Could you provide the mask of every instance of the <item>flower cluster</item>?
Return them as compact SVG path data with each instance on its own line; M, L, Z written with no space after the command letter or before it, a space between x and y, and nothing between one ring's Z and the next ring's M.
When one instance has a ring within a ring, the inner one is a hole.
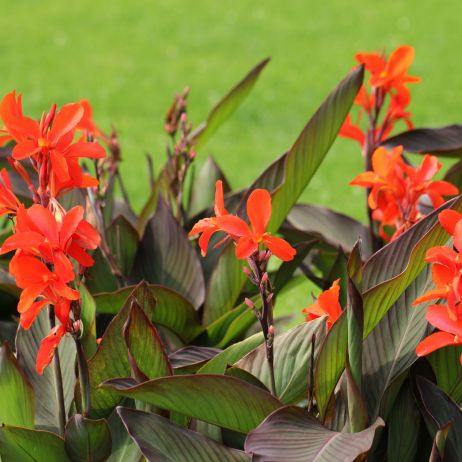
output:
M359 142L366 150L379 145L383 140L387 138L396 123L401 120L405 122L408 128L412 128L411 115L407 110L411 99L407 84L420 82L420 78L407 74L408 70L414 59L414 49L409 46L401 46L392 52L388 60L384 55L376 52L372 53L357 53L355 57L358 63L364 64L365 70L370 73L369 82L370 89L368 90L365 85L362 86L354 102L360 108L355 121L353 121L351 115L348 116L340 132L340 136L350 138ZM368 122L368 128L365 132L360 126L365 114ZM383 110L386 101L388 104L384 113Z
M397 237L422 218L423 213L419 208L419 202L424 195L428 197L435 208L445 203L443 197L458 194L458 188L447 181L432 181L433 176L440 170L441 165L435 156L425 155L420 165L416 168L406 163L402 156L403 148L399 146L390 150L380 147L372 155L372 170L360 174L349 184L370 189L368 204L372 211L372 218L380 223L379 234L386 241ZM391 235L387 233L387 226L392 230Z
M235 215L229 214L224 205L223 186L219 179L216 183L215 204L215 217L205 218L196 223L190 232L190 236L200 234L199 244L203 257L207 252L209 242L213 234L220 231L228 235L217 244L218 245L231 238L236 244L236 257L240 259L246 259L257 252L261 245L267 248L276 256L284 261L291 261L297 252L289 243L282 239L272 235L266 231L272 212L271 197L268 191L263 189L255 189L249 196L247 202L247 214L250 222L250 226L241 218Z
M55 105L37 121L23 115L21 96L13 91L5 96L0 104L0 117L3 123L1 143L14 142L9 163L28 186L34 203L28 207L15 195L6 170L1 170L0 195L0 215L7 215L14 220L13 234L4 241L0 253L16 252L10 261L9 270L22 290L18 306L21 327L29 329L37 316L46 306L50 307L52 330L42 342L38 353L36 366L39 373L49 364L62 337L68 332L77 335L80 328L79 320L72 308L78 302L80 295L77 289L85 269L95 263L87 251L97 248L100 242L99 233L84 218L84 209L78 205L67 212L56 199L74 188L83 188L98 185L97 180L84 172L79 164L79 158L99 159L105 157L105 151L100 144L85 139L100 133L91 118L91 108L87 102L64 105L58 112ZM77 131L83 134L75 141ZM60 324L55 324L56 317Z
M414 301L414 305L433 300L445 300L447 304L436 304L430 305L426 314L426 318L430 324L440 330L425 338L417 347L416 352L418 356L424 356L440 348L450 345L462 345L462 255L462 214L452 210L445 210L439 214L439 221L442 226L453 238L454 248L444 247L433 247L426 253L426 262L432 263L432 279L437 289L431 290ZM462 354L460 359L462 364Z
M340 290L340 284L339 286L340 279L336 279L333 283L330 288L321 293L313 304L304 308L302 312L306 314L306 320L307 322L323 316L327 316L327 327L329 330L342 313L342 309L339 302Z

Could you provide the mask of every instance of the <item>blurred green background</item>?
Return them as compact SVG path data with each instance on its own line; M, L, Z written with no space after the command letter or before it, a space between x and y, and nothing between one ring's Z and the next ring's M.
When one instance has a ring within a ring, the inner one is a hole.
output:
M151 152L160 165L164 155L166 140L163 130L163 117L175 92L190 84L190 116L197 125L216 101L256 63L269 55L272 60L250 97L206 146L199 159L212 152L228 175L234 188L244 187L270 162L289 147L309 117L327 94L353 65L355 51L390 50L400 44L410 44L416 47L416 58L411 72L423 77L423 84L412 87L413 101L411 107L416 125L441 125L462 120L459 97L461 64L456 52L461 46L460 21L462 4L456 0L439 5L430 0L372 2L368 1L290 1L208 0L124 1L80 0L76 1L28 0L12 1L0 0L3 7L0 19L0 94L15 88L23 92L26 113L37 116L53 102L64 103L86 97L93 103L96 121L106 130L114 123L120 133L124 156L123 173L137 209L145 200L148 186L144 153ZM363 191L348 187L348 181L363 167L357 144L348 140L338 140L303 196L303 200L325 204L363 219Z

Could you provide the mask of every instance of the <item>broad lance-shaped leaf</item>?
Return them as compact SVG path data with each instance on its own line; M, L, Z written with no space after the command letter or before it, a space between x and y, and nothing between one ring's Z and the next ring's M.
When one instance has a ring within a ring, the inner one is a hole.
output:
M363 296L365 316L364 323L364 335L366 336L379 321L401 294L425 267L425 255L428 249L432 247L445 244L449 238L449 234L438 224L438 216L441 211L447 208L462 212L462 198L459 197L447 202L415 225L397 239L376 252L365 264L363 272Z
M307 236L316 237L336 248L340 248L346 253L350 253L358 239L361 239L363 250L367 256L370 252L370 234L367 228L360 222L348 216L325 207L309 204L296 204L289 213L286 223L282 226L281 231L286 235L293 236L298 238L307 239Z
M104 333L101 341L95 354L88 362L90 380L91 402L91 418L99 418L109 416L113 409L120 402L120 397L116 394L107 389L103 389L99 387L102 382L111 378L120 377L128 377L131 373L127 349L123 335L123 329L128 317L132 301L135 300L148 316L152 316L152 312L155 311L155 301L150 290L144 283L140 283L132 292L122 308L112 320Z
M22 371L8 343L4 343L0 348L0 424L13 425L34 428L35 398L33 388Z
M112 439L110 429L108 424L105 419L97 420L92 420L85 418L79 414L75 414L68 422L66 426L65 437L65 447L68 454L73 462L105 462L111 453L112 443Z
M374 437L377 428L384 426L383 420L379 418L376 422L364 431L357 433L342 433L331 431L323 426L303 409L293 406L287 406L274 412L256 429L248 435L245 444L246 452L252 454L254 461L318 462L353 461L360 455L367 452L371 447Z
M169 355L169 360L176 374L194 373L223 350L221 350L216 348L202 347L192 345L181 348Z
M436 377L438 387L442 389L447 394L458 404L462 404L462 367L455 367L455 365L459 363L462 352L462 346L447 346L447 347L439 349L427 356L427 358L431 365Z
M0 454L2 462L71 462L66 452L63 439L54 433L48 431L27 429L22 427L6 426L0 427Z
M205 364L198 372L202 374L224 374L228 366L229 366L235 363L247 354L256 348L264 342L263 334L260 332L253 335L240 342L234 343Z
M405 151L424 154L429 153L440 156L455 157L460 157L462 154L462 125L451 125L446 127L436 128L420 128L407 131L387 139L382 144L389 148L402 145Z
M428 431L432 437L436 436L438 430L442 428L449 422L452 424L446 441L444 455L444 460L450 462L459 462L462 458L462 440L459 435L462 435L462 412L458 405L453 401L440 389L435 385L423 377L417 377L415 394L417 402L424 417L425 423Z
M143 381L163 376L172 375L172 369L166 352L163 344L154 326L143 310L134 299L131 303L129 315L124 327L124 337L128 352L129 361L134 375L139 381Z
M413 301L419 296L432 288L431 269L428 265L424 270L400 297L380 321L365 340L363 346L363 391L371 418L373 419L379 415L386 419L388 410L381 408L382 399L388 387L418 359L415 353L415 349L421 340L427 335L427 322L425 318L428 303L417 306L412 305Z
M420 413L415 401L408 383L406 383L400 392L391 411L387 424L388 429L387 454L390 461L403 462L416 460L415 458L418 450L419 442L419 434L421 419Z
M225 193L230 190L229 184L221 169L212 156L208 156L200 170L197 176L194 177L188 208L188 216L193 217L210 207L214 203L215 189L215 184L217 180L221 180L223 183L223 188Z
M41 341L47 336L51 328L46 308L37 317L29 330L18 329L16 340L16 350L18 362L33 387L35 395L35 424L37 428L59 432L60 425L58 419L59 403L55 392L57 384L52 365L46 368L41 376L36 372L36 360ZM66 413L68 413L73 400L76 380L75 371L75 363L76 349L74 340L67 334L61 341L58 349L60 361L63 385L64 398Z
M327 153L335 139L350 109L356 95L362 83L364 70L361 66L351 72L332 92L318 109L304 128L290 150L263 172L251 186L249 192L258 187L264 187L272 192L273 212L268 230L272 232L276 232L306 187ZM207 322L213 321L233 307L245 281L245 276L242 272L242 262L235 258L233 245L228 245L224 250L210 278L207 290L204 315Z
M204 329L200 326L197 314L190 302L174 291L166 287L152 284L146 284L152 296L156 301L156 308L152 314L152 322L168 328L181 338L187 344ZM129 296L136 286L130 286L114 292L97 294L95 297L97 312L101 314L109 314L116 315L121 309Z
M261 389L236 378L221 375L197 374L165 377L138 384L130 379L115 379L107 381L103 384L104 388L113 390L121 395L141 401L163 409L178 412L190 417L239 432L246 433L257 426L263 419L273 411L281 406L280 402L270 394Z
M187 460L191 462L250 462L250 457L241 451L223 446L205 437L199 433L176 426L163 417L157 415L123 407L119 407L117 411L131 437L137 444L147 459L151 461L180 462Z
M91 357L95 353L96 349L96 305L93 297L84 284L80 284L81 308L81 318L83 325L83 334L81 340L84 351L87 358Z
M269 61L268 57L256 66L234 87L214 106L207 117L206 121L199 125L197 129L190 135L190 139L194 142L196 149L200 149L205 142L206 142L225 120L227 120L246 98L257 81L260 74Z
M159 198L155 215L147 224L135 260L131 280L137 282L141 280L166 286L178 292L191 302L196 309L202 305L205 295L205 282L198 254L191 244L185 232L172 215L170 210L162 198Z
M127 276L130 274L139 244L139 238L137 230L132 225L126 217L120 215L114 219L107 230L107 236L108 244L112 252L116 259L123 274Z
M112 440L112 449L110 457L107 460L107 462L140 462L143 456L139 448L129 435L116 410L115 409L108 420L111 432Z
M316 358L318 350L326 334L325 319L320 318L311 322L302 324L282 334L276 336L274 340L274 364L276 388L276 394L284 404L297 403L306 397L307 391L307 384L312 354L312 337L315 336L315 347L314 358ZM271 383L268 364L266 358L266 350L265 345L260 345L236 363L236 366L247 371L259 379L269 388Z

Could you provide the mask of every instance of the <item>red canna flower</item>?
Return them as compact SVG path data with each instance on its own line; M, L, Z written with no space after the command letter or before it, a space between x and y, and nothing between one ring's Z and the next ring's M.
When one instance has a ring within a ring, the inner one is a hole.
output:
M411 113L406 110L411 100L407 84L420 82L420 78L408 75L408 71L414 59L414 48L404 45L393 51L388 60L384 55L376 52L370 53L359 53L355 55L357 62L364 65L366 70L370 75L368 82L370 88L369 92L363 84L353 104L360 107L356 125L352 123L350 118L346 119L339 135L359 141L364 151L372 150L388 137L393 129L395 124L401 120L405 122L408 128L412 128ZM369 126L366 131L361 130L359 124L364 114L366 114ZM369 143L366 147L366 138Z
M302 312L306 314L306 321L310 321L320 317L327 315L327 326L329 330L342 313L342 309L339 302L340 288L339 281L341 280L337 278L329 289L322 292L315 303L303 309Z
M199 246L201 250L202 256L206 255L210 239L211 239L212 235L220 230L217 224L217 218L228 214L224 204L224 200L223 185L221 180L218 180L215 185L216 189L215 194L215 204L214 209L215 213L215 217L212 217L199 220L193 227L189 233L189 237L197 234L201 234L199 241Z
M9 271L16 280L16 285L24 290L21 293L18 305L18 312L21 314L31 309L37 314L45 304L40 307L34 304L38 297L42 297L47 300L47 303L51 303L62 298L69 300L76 300L80 298L79 292L69 288L61 278L59 274L53 272L40 260L30 255L19 253L12 258L9 267ZM67 316L63 315L61 321L62 322L66 321Z
M264 245L275 255L283 261L292 260L296 253L295 249L283 239L271 235L266 229L272 213L271 197L268 191L261 189L254 190L249 196L247 203L247 212L250 222L250 226L240 217L229 214L224 207L221 182L216 183L215 217L200 220L192 229L189 236L201 233L199 243L203 256L206 252L210 238L216 231L222 231L228 234L227 238L232 238L236 243L236 256L240 259L246 259L259 250L260 244Z
M21 204L21 203L14 193L7 171L3 168L0 172L0 216L7 215L16 215L17 211Z
M87 254L86 250L98 248L100 237L97 231L87 222L83 219L84 211L80 206L75 207L68 212L63 211L59 221L50 210L36 203L27 210L22 205L18 210L16 225L16 232L5 241L0 249L0 255L18 249L33 255L41 257L46 262L54 266L61 279L67 283L75 278L73 266L68 256L72 257L82 266L92 266L94 262L91 256Z
M436 305L430 305L427 311L426 318L431 325L440 330L425 338L417 347L416 352L418 356L424 356L440 348L451 345L462 345L462 258L461 254L462 248L462 215L455 210L445 210L438 215L440 223L453 237L454 249L446 247L433 247L426 253L426 262L432 263L432 279L436 287L415 300L414 305L433 300L446 300L446 304Z
M55 326L46 337L42 341L38 353L36 363L36 369L39 374L43 374L44 369L50 364L54 356L55 351L58 347L61 340L67 331L65 326L61 324L62 325Z
M76 127L76 130L82 132L85 139L90 138L106 139L104 134L95 123L93 119L93 111L91 105L89 101L84 99L79 102L84 111L83 115Z
M52 196L56 196L62 190L67 188L95 186L98 182L87 175L83 174L78 162L78 158L105 158L105 152L102 146L97 143L85 142L73 142L76 127L84 115L84 107L78 103L69 104L64 106L56 113L56 105L53 105L49 113L43 114L40 123L22 115L22 110L20 96L16 100L15 91L5 96L0 105L0 114L5 126L5 130L17 143L13 149L12 156L16 161L31 157L38 160L43 170L40 175L48 174L50 178L50 187ZM51 164L51 171L48 165L48 160Z
M447 181L432 181L433 176L440 170L441 165L435 156L426 155L417 169L406 163L402 157L403 148L399 145L390 151L380 146L372 155L372 170L360 174L349 184L371 189L367 203L373 211L373 218L381 223L380 228L380 234L383 239L390 240L390 236L385 232L386 225L395 229L391 239L395 238L422 218L423 214L419 209L419 201L424 195L428 196L435 208L445 203L443 197L457 194L459 189Z

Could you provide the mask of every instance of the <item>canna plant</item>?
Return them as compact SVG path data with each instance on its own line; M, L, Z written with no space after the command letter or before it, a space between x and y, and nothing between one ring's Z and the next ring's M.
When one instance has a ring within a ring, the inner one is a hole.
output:
M380 53L357 53L358 65L334 88L286 152L276 159L244 190L234 190L213 157L203 158L207 141L246 99L269 61L264 59L221 99L202 124L191 124L187 88L175 97L164 121L168 148L165 163L157 172L148 156L149 196L140 213L133 211L119 168L124 156L115 131L107 135L94 121L90 103L84 100L46 111L38 121L23 114L21 95L11 91L1 101L0 203L1 227L0 340L0 457L2 461L251 461L461 460L462 405L462 313L459 306L462 237L461 161L455 163L441 180L433 178L441 168L439 156L461 157L462 126L416 129L410 120L410 85L421 80L408 74L415 54L411 46L401 46L387 57ZM349 184L367 189L367 225L324 206L296 203L338 135L358 140L366 167ZM303 307L285 305L284 291L301 281L308 281L316 296ZM407 154L424 154L422 162L415 167ZM395 126L407 128L397 135Z

